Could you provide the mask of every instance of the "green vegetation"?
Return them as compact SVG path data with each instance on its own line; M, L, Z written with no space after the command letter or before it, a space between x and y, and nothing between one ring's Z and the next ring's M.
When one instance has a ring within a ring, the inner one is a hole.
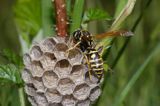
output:
M68 19L70 23L69 31L71 33L78 28L88 29L93 35L106 32L110 30L127 29L131 30L135 35L130 38L119 37L117 38L110 38L99 41L99 45L105 45L105 49L103 57L106 69L110 66L113 71L113 73L109 71L105 73L105 78L103 86L102 85L103 90L102 94L94 105L95 106L160 106L160 85L159 83L160 79L159 74L160 76L160 56L159 58L160 50L160 17L159 13L160 7L160 1L158 0L95 0L66 0ZM8 0L1 0L0 3L0 87L0 106L30 106L30 105L23 90L23 82L20 74L23 69L22 57L28 50L33 42L37 42L45 37L54 36L55 32L54 28L55 22L54 8L52 7L51 0L16 0L12 1Z

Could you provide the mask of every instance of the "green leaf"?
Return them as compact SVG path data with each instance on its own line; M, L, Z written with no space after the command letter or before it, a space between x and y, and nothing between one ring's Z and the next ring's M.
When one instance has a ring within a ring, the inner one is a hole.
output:
M3 83L5 82L3 81L7 82L8 81L12 82L16 84L22 84L22 79L21 79L19 70L15 65L11 64L6 64L8 65L0 65L0 82Z
M5 49L1 51L0 50L0 55L5 58L8 62L16 65L17 66L22 66L23 62L22 61L22 57L20 57L20 56L16 54L12 51L9 49Z
M111 16L105 11L101 9L95 8L97 9L92 9L94 8L87 10L84 15L83 20L84 24L86 22L98 20L110 20L111 18Z
M23 40L26 40L27 44L29 41L27 40L30 40L30 44L32 39L35 36L41 27L41 1L39 0L29 0L21 1L23 0L18 0L15 6L14 7L15 19L19 33L19 35L24 35L28 37L23 37L25 36L21 37L26 39Z

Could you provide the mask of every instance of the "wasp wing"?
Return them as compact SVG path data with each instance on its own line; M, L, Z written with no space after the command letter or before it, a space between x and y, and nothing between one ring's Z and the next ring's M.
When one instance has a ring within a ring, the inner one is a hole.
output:
M112 37L121 36L127 37L135 35L133 33L133 32L125 30L119 30L117 31L112 31L104 33L97 35L94 36L95 39L98 40L108 37Z

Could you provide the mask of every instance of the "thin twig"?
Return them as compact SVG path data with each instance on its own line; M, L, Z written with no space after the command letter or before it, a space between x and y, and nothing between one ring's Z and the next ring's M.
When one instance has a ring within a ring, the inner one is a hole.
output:
M55 29L57 33L57 35L63 37L67 36L67 18L66 7L65 0L52 0L54 6L55 6L56 20L56 29Z

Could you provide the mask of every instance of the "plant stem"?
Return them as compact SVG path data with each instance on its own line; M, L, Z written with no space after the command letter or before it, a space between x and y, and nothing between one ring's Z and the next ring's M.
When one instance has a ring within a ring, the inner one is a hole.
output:
M124 43L121 49L119 50L118 54L115 59L111 66L112 70L114 68L122 55L126 48L130 40L130 38L127 38ZM137 27L141 20L142 16L141 14L140 16L136 21L132 29L132 32L135 32L136 27Z
M111 28L108 30L111 31L118 30L120 26L131 13L133 11L136 1L137 0L128 0L128 1L124 8L123 9L116 18L112 25L111 24ZM106 42L105 44L106 40L105 38L104 40L103 40L97 45L98 47L102 45L105 46L106 46Z
M25 104L24 93L23 88L19 88L18 90L20 102L20 106L25 106Z
M53 4L55 7L56 21L56 31L57 35L63 37L67 36L67 18L66 7L65 0L52 0Z
M111 66L112 70L116 65L117 63L124 51L128 44L130 40L130 38L126 39L122 47L118 53L117 57L116 58ZM140 15L135 22L132 28L133 33L136 29L137 27L137 26L141 20L142 16L143 18L143 14L144 12L143 11L148 7L152 0L148 0L147 4L146 5ZM103 83L102 88L103 92L105 92L104 88L105 90L106 88L106 84L109 77L110 79L110 73L106 73L108 74L105 74L104 79L105 82ZM101 98L99 98L95 105L96 106L100 101L101 103ZM105 59L107 55L108 57L109 52L105 52L108 54L103 56L105 56ZM112 42L111 40L111 43L113 43L115 39L115 37ZM109 50L110 52L110 49Z
M70 32L71 33L77 29L80 28L82 18L82 14L83 10L84 0L76 0L74 5L74 9L72 17L72 23L71 27Z
M130 40L130 38L127 38L124 43L122 47L119 51L118 54L115 59L112 65L111 66L112 70L114 68L122 55L126 48ZM135 23L132 28L131 31L134 32L135 32L136 28L141 20L144 13L144 11L150 4L152 0L148 0L143 10L140 15L135 22Z
M124 21L131 13L133 9L136 2L136 0L128 0L127 4L126 5L117 17L113 23L110 29L112 31L113 30L117 30L119 27Z

